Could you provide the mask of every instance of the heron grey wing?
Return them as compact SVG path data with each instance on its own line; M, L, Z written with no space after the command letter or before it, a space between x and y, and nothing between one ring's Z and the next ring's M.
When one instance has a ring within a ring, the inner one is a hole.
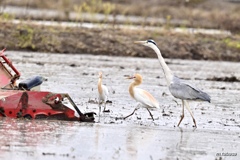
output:
M180 79L180 82L187 85L192 88L192 89L196 91L195 93L197 93L197 99L200 99L201 100L210 102L211 100L210 96L205 92L204 92L192 84L187 81L183 80Z
M174 75L173 79L173 83L185 84L189 86L195 90L199 91L200 93L201 90L192 84L185 80L181 79Z
M210 102L210 96L206 93L197 88L193 87L194 86L187 84L189 83L184 83L183 81L179 81L179 83L171 83L169 87L169 89L172 95L177 98L182 99L191 100L195 100L199 99L201 100Z
M171 93L175 98L184 99L190 99L193 97L189 94L189 90L190 92L192 91L188 89L190 88L186 85L184 85L180 83L171 83L169 86L169 90Z
M201 92L201 90L199 88L185 80L181 79L179 79L179 82L187 85L197 91Z

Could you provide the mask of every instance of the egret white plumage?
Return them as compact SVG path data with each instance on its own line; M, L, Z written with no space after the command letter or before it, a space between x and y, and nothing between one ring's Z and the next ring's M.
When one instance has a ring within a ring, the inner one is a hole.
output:
M100 116L101 109L101 105L104 104L104 108L103 112L109 112L109 110L106 110L106 104L108 97L109 94L108 89L105 85L102 84L102 72L99 72L98 88L98 95L99 103L98 101L99 107L99 114Z
M136 41L135 43L141 44L145 46L147 46L153 49L156 53L158 57L158 59L165 75L165 76L169 90L174 97L182 100L182 113L181 118L178 124L178 127L182 121L184 117L184 106L186 107L190 114L193 120L195 127L197 127L195 118L194 117L189 107L188 100L197 100L208 101L210 104L210 96L206 93L202 91L188 82L177 77L178 76L173 75L171 71L165 62L159 49L154 41L155 40L149 40L145 41Z
M146 108L148 111L152 119L153 120L154 120L153 116L149 110L151 108L159 108L159 104L157 100L148 92L144 90L137 87L138 86L142 83L142 76L139 74L134 74L136 75L126 78L129 79L134 79L134 81L130 84L129 88L129 92L130 96L138 102L139 102L139 104L134 110L131 114L123 118L125 119L134 114L135 111L141 107Z

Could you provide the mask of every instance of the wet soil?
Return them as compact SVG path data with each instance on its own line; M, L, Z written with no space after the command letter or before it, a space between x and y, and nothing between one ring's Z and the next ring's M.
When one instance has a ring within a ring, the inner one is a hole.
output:
M27 24L15 24L8 21L0 23L0 40L0 49L5 47L9 50L14 50L37 51L53 53L72 53L79 54L88 53L98 55L123 56L134 57L146 57L155 58L156 54L149 48L134 44L133 41L140 40L154 39L158 45L164 57L169 58L191 59L202 60L213 60L236 61L240 61L239 46L240 37L237 35L216 35L194 34L184 34L172 32L171 30L155 30L157 31L146 30L142 27L134 30L130 29L121 29L117 27L107 28L85 28L80 26L78 27L60 27Z
M231 76L229 77L217 77L209 78L206 80L218 81L231 82L240 82L240 80L235 76Z
M113 103L106 106L110 113L101 113L100 123L86 123L59 121L35 120L28 121L4 118L0 119L1 143L1 153L0 157L4 159L15 159L20 157L27 159L124 159L239 159L240 140L240 112L239 108L240 96L240 82L235 82L215 81L212 77L226 77L235 76L238 80L240 76L239 67L239 63L229 62L202 61L171 59L166 60L169 66L177 76L190 81L206 92L211 96L211 103L203 102L190 102L190 107L195 117L198 127L193 129L193 123L189 113L185 110L185 117L180 127L175 127L180 119L181 109L181 101L174 99L168 91L163 73L156 58L141 58L80 54L53 54L30 52L20 52L8 51L6 53L16 67L22 74L21 80L34 75L42 75L46 80L42 85L42 90L46 90L54 92L69 93L78 106L83 112L94 111L98 113L97 96L97 90L98 72L103 71L103 83L108 86L110 93L109 99ZM117 120L114 118L124 116L131 113L137 104L128 94L128 87L132 80L125 79L125 75L131 75L137 72L143 75L143 83L140 87L150 92L160 102L160 109L151 111L156 120L152 121L147 111L143 108L136 111L134 115L125 120Z

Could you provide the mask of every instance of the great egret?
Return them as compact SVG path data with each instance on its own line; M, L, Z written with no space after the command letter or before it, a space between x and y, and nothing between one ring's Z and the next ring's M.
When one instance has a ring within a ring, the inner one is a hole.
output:
M154 121L153 115L151 113L149 109L150 108L159 108L159 104L157 100L148 92L144 90L137 87L135 86L139 86L142 82L142 76L140 74L136 74L133 76L127 77L127 79L134 79L134 81L130 84L129 88L129 92L130 96L138 102L140 102L139 103L132 113L129 115L123 118L124 119L125 119L133 115L135 111L141 107L146 108L148 111L153 121Z
M100 116L101 108L101 104L104 104L104 108L103 112L109 112L109 110L106 110L106 106L107 100L109 94L108 89L105 85L102 84L102 72L99 72L98 88L98 94L99 98L98 96L99 100L98 102L99 108L99 114Z
M195 127L197 127L195 119L189 107L188 100L197 100L208 101L210 104L210 96L206 93L202 91L196 87L186 81L179 78L173 75L171 71L165 62L164 59L161 54L160 50L157 46L155 42L156 41L149 39L151 40L143 41L136 41L135 43L150 47L151 48L155 51L158 57L158 59L165 75L165 76L169 90L174 97L182 100L182 113L181 118L178 124L178 126L179 126L184 117L184 106L186 107L190 114L193 120Z

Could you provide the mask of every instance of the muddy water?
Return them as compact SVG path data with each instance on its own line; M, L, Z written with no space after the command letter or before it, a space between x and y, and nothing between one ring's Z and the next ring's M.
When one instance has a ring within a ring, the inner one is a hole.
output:
M5 118L0 118L0 135L1 139L0 146L0 159L105 159L178 159L240 159L240 82L228 82L210 81L205 79L215 77L235 76L240 79L240 64L227 62L196 61L182 60L167 60L169 66L175 74L182 78L187 79L211 95L212 99L212 103L200 102L190 102L190 106L197 122L198 128L196 129L192 128L193 123L189 114L185 110L185 117L180 127L175 127L180 119L181 109L181 101L173 98L166 87L166 83L164 76L157 59L151 59L123 57L94 56L90 55L74 55L52 54L18 52L8 51L6 53L13 63L22 74L22 79L38 74L46 78L46 81L41 85L42 90L46 90L56 92L69 93L78 106L83 112L94 111L98 113L97 96L97 90L98 72L102 71L104 76L103 83L108 86L110 93L109 99L113 103L107 105L107 109L110 109L110 113L102 113L99 123L90 124L84 123L60 121L38 120L20 120ZM152 121L147 111L139 108L133 116L126 120L120 120L116 121L114 117L120 117L131 113L137 103L128 96L128 87L131 80L126 80L123 76L133 74L137 72L143 75L143 80L142 88L147 90L159 101L161 109L151 111L156 121Z

